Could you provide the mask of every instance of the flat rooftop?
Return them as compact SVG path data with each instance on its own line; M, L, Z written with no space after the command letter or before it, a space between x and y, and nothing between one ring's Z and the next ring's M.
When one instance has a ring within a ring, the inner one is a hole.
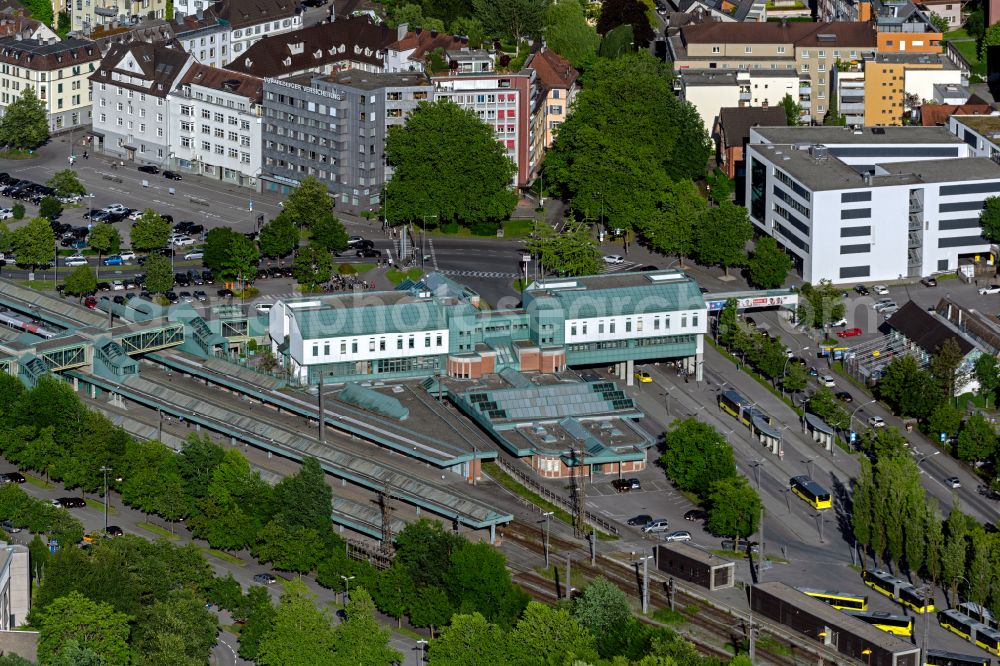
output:
M546 291L571 290L583 290L593 291L609 289L636 288L646 288L657 285L693 283L693 280L680 270L660 270L650 271L610 273L585 276L536 280L527 289Z
M814 191L880 187L911 184L922 184L1000 179L1000 165L987 158L959 158L889 163L884 165L876 164L878 171L868 182L860 172L833 156L816 158L798 145L782 145L768 144L754 146L762 155L774 161L775 165L788 173Z
M760 127L751 129L751 143L762 143L759 139L754 141L755 132L768 143L781 144L820 144L824 145L893 144L963 144L962 140L943 127L867 127L859 131L846 127L820 126L801 126L797 127Z
M799 75L795 70L779 69L738 70L734 69L725 70L713 69L682 69L679 74L685 85L701 86L718 85L736 85L740 74L744 74L743 79L783 78L798 79Z
M430 86L430 81L424 73L416 72L388 73L373 73L355 69L339 71L324 77L318 77L327 82L363 90L374 90L382 88L392 88L426 86Z
M953 116L955 120L984 136L995 145L1000 146L1000 116L964 115L966 116Z
M958 68L946 57L940 54L926 53L877 53L874 63L930 65L936 64L941 66L941 70L954 70Z

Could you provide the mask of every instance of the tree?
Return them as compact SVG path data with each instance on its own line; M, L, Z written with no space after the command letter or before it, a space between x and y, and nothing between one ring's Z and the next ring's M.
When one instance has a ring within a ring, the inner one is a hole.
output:
M305 285L312 289L328 281L332 274L333 268L332 259L328 250L310 245L297 251L292 263L292 274L300 285Z
M762 505L761 499L755 490L749 486L746 479L740 475L714 482L707 499L709 504L707 527L714 533L742 537L747 537L756 531Z
M409 604L409 616L411 624L416 627L429 627L432 638L436 627L446 626L451 619L455 610L444 590L435 586L426 586L418 589L416 594Z
M158 254L148 255L143 267L146 273L145 280L143 286L151 293L164 293L172 288L174 281L174 276L171 269L171 265L169 259Z
M50 552L46 543L41 539L39 534L36 533L28 544L29 554L29 559L32 577L36 583L40 583L46 565L50 556Z
M418 587L431 586L441 587L445 583L447 570L450 565L452 552L464 542L464 538L453 532L444 529L440 521L423 518L413 523L408 523L396 537L397 549L396 561L401 562L406 568L411 578Z
M926 370L920 368L916 359L911 356L897 356L888 365L878 386L879 397L885 400L892 406L894 411L904 417L911 416L923 419L930 415L944 397L930 373Z
M954 395L956 383L956 374L963 360L964 356L955 338L951 337L938 347L931 359L930 366L931 374L937 382L946 398L950 398Z
M792 393L804 390L808 384L809 377L808 372L803 364L793 362L788 364L787 369L781 380L782 390Z
M295 224L287 213L283 212L261 228L258 242L261 253L265 256L277 258L288 256L299 246L299 233Z
M485 40L485 29L481 21L474 17L470 16L459 16L451 22L450 32L454 35L461 35L469 38L469 46L473 48L479 48Z
M788 254L780 248L776 240L770 236L762 236L756 243L754 251L750 257L748 263L750 283L755 286L763 289L772 289L782 286L792 266L792 261Z
M732 448L723 436L711 426L692 417L681 421L675 421L665 436L665 448L661 460L667 474L680 490L704 493L718 480L729 478L735 475L735 465Z
M800 302L798 307L797 316L800 322L804 325L816 328L822 328L831 323L840 320L846 312L846 308L843 302L843 292L834 287L829 280L821 280L819 284L804 283L800 289Z
M981 354L976 360L974 368L974 377L979 382L981 394L986 398L988 405L994 402L997 394L997 390L1000 389L1000 369L994 356L990 354Z
M62 213L62 205L58 199L51 196L44 196L39 203L39 215L49 220L54 220L59 218Z
M701 219L701 223L695 233L696 239L695 248L699 262L706 265L717 265L723 267L728 275L729 267L742 265L746 258L745 246L752 236L752 228L746 208L724 201L721 205L708 209Z
M957 603L955 592L958 578L965 573L966 555L967 516L959 509L959 502L956 497L953 501L951 512L947 518L946 525L947 538L941 551L941 564L942 582L947 584L951 590L953 603Z
M800 124L801 107L790 94L786 94L780 103L785 113L786 123L789 126L795 126Z
M329 252L339 253L347 249L348 236L342 222L331 214L326 214L315 221L311 229L310 235L312 244L324 249Z
M927 430L930 437L942 441L946 441L951 437L955 436L959 431L962 423L962 411L949 402L941 402L931 413L927 422ZM941 440L941 435L945 436Z
M80 266L75 268L65 280L65 293L76 296L81 296L96 292L97 279L93 269L89 266Z
M244 659L255 660L259 652L261 640L270 631L275 621L276 611L270 602L270 593L261 586L252 586L243 601L244 617L246 623L240 633L240 644L239 653Z
M924 570L926 574L926 579L936 584L942 580L942 553L944 546L944 538L942 530L943 525L937 500L933 498L925 499L924 522L926 529L926 551L924 561Z
M402 662L404 656L389 646L391 631L377 622L374 616L375 607L370 595L362 586L353 591L345 608L346 619L334 629L334 639L335 659L331 662L333 666L390 666Z
M209 230L205 237L203 264L220 275L228 265L232 248L239 234L228 227L216 227Z
M809 411L822 419L829 425L837 429L849 428L850 416L841 403L837 401L832 391L826 387L819 387L809 399L808 404Z
M496 140L492 129L475 114L448 101L440 101L433 103L423 103L407 117L405 125L390 127L386 145L387 160L396 168L393 177L385 186L385 195L392 204L383 209L390 223L395 224L420 220L430 215L437 215L439 224L458 222L471 226L506 219L516 205L517 195L511 188L511 183L517 172L503 145Z
M88 242L91 247L98 251L98 265L100 265L101 255L117 254L120 250L122 240L119 232L112 224L106 223L102 223L93 227L88 238Z
M180 589L171 591L151 604L144 606L137 619L131 642L133 656L132 664L136 666L166 666L170 664L205 664L208 660L219 630L217 617L205 607L204 599L192 589Z
M393 566L380 572L376 577L371 593L379 609L386 614L397 619L398 626L401 626L401 617L407 613L408 605L416 591L413 582L405 568L400 564L394 564Z
M997 437L993 425L980 414L976 413L967 418L958 435L957 448L958 457L969 462L985 461L991 459L997 450Z
M147 252L165 247L171 232L170 224L152 209L145 209L130 231L132 248L138 251Z
M36 149L48 141L49 137L48 123L45 105L36 95L33 86L26 86L19 97L7 105L6 112L0 120L0 144L23 150L31 150Z
M438 638L430 643L428 653L429 662L438 666L479 666L483 664L506 664L509 660L509 643L507 634L496 625L487 621L479 612L468 614L457 614L453 617L450 625L443 630Z
M969 13L966 17L964 26L969 36L978 41L983 38L985 31L985 16L983 7L981 5Z
M256 279L260 253L255 243L245 235L237 234L232 237L221 265L219 272L222 276L238 280L242 283L251 283Z
M970 584L967 591L969 601L982 605L986 603L989 592L993 572L991 564L991 556L995 546L995 539L985 531L981 525L976 525L970 532L967 571L967 577Z
M638 0L603 0L600 15L597 26L597 32L603 35L615 28L624 25L632 26L634 43L637 48L645 49L655 36L649 18L649 7Z
M536 37L541 36L547 3L543 0L473 0L472 4L475 17L480 21L488 34L513 38L514 43L520 43L523 38Z
M1000 196L990 196L985 199L983 203L983 208L979 216L979 220L983 236L988 240L992 242L1000 242ZM990 29L1000 37L1000 27L993 25Z
M538 262L540 271L545 270L562 275L574 276L595 274L600 271L601 261L600 250L588 224L578 223L570 216L561 232L557 232L548 224L536 224L533 236L525 244L525 248Z
M86 189L78 177L76 171L69 169L64 169L54 173L52 177L47 181L47 185L55 190L56 197L66 197L86 194Z
M284 589L270 629L261 637L256 662L261 666L309 666L333 663L335 639L330 614L316 607L315 597L301 580L294 580L283 583Z
M934 12L929 12L928 18L936 31L938 32L945 33L950 31L950 25L948 19Z
M12 245L19 265L27 265L33 269L52 261L55 253L55 236L48 219L41 217L36 217L29 220L27 224L13 232Z
M91 649L99 655L107 666L125 666L130 662L127 642L129 634L129 616L115 611L109 604L94 602L78 592L72 591L65 596L58 598L44 608L39 614L39 628L38 657L44 663L59 653L68 641L75 640L80 646Z
M545 39L547 46L570 62L576 68L595 55L600 39L595 29L587 21L584 8L578 0L567 0L563 2L549 4L545 11Z
M988 47L1000 45L1000 24L995 23L986 28L980 43L980 62L987 62Z
M670 182L664 191L656 213L639 229L654 250L667 254L677 255L682 267L684 258L693 254L695 247L695 232L707 209L705 200L691 179L683 179L675 182Z
M327 534L331 528L330 508L332 496L332 492L326 481L326 475L319 462L315 457L305 456L299 470L296 474L284 477L277 485L274 490L276 509L274 519L285 528L300 527L316 530L317 534Z
M736 299L730 298L725 303L720 311L718 320L717 341L721 343L731 350L737 334L741 327L738 317L738 305Z
M555 608L533 601L527 606L522 616L509 636L508 659L515 666L533 666L539 664L566 663L570 661L592 663L596 662L598 657L594 635L564 608Z
M105 663L102 657L92 649L81 646L76 640L70 640L67 641L58 654L48 661L46 666L104 666ZM0 666L17 666L17 664L0 661ZM29 666L34 663L25 661L24 664Z
M861 467L859 475L855 482L852 497L852 507L851 514L853 535L858 545L862 546L862 565L866 568L865 553L871 543L874 515L874 490L872 469L871 464L866 457L860 457L860 463Z
M607 636L632 619L631 607L625 593L618 587L603 577L598 577L584 587L582 591L572 604L572 617L591 633L599 643Z
M302 227L312 227L313 223L331 211L333 202L324 184L313 176L307 176L301 180L298 186L287 196L282 205L283 212L296 225Z
M489 544L466 542L451 552L451 561L446 580L446 588L453 603L464 613L474 609L480 611L489 620L504 626L511 626L527 603L526 594L518 587L512 584L504 556Z

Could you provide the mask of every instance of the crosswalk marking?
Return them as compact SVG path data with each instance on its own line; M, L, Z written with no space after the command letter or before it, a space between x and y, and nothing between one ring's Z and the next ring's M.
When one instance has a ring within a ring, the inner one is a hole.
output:
M521 276L515 273L497 272L475 271L443 270L438 272L440 272L446 275L458 277L471 277L494 278L508 278L512 279Z

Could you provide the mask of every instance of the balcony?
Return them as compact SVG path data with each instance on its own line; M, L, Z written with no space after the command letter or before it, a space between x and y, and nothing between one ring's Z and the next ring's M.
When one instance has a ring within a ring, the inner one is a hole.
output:
M799 89L799 93L800 97L805 96L807 97L811 95L812 91L812 87L808 84L804 85L800 83Z
M748 91L741 91L739 94L739 102L747 102L751 101L752 97L752 93Z
M911 196L909 198L909 213L922 213L923 209L922 207L922 203L917 197Z
M800 108L804 110L808 109L811 110L812 102L810 98L806 97L805 99L800 98L799 103Z
M864 114L864 103L852 103L842 102L840 109L840 113L847 115L856 114Z
M908 232L908 248L914 249L915 248L919 248L922 244L922 235L918 232Z
M99 16L113 18L119 16L119 11L117 7L101 7L99 6L94 8L94 13Z
M909 216L908 231L911 232L917 232L922 231L924 224L922 219L920 215L911 213Z

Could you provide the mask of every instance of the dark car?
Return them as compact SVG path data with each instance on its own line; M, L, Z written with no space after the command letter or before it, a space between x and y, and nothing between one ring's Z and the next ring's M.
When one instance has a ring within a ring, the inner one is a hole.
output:
M352 247L355 249L359 249L374 248L374 242L370 240L364 239L356 241Z
M167 179L175 181L181 180L181 175L175 172L167 170L163 172L163 176Z
M202 271L201 276L205 284L214 284L214 274L209 270Z
M633 490L641 490L641 484L639 480L635 478L631 478L629 479L618 479L613 481L612 484L613 488L618 492L629 492Z
M126 301L125 297L121 295L115 295L112 300L115 304L124 305Z
M122 536L125 533L121 527L114 525L108 525L105 530L106 534L112 537Z
M184 273L175 273L175 280L176 284L183 287L190 286L191 281L188 275Z
M744 539L733 540L733 539L722 540L721 546L724 550L737 551L745 551L749 548L752 552L756 553L759 549L759 545L757 541L748 541Z
M643 526L647 524L652 521L652 517L647 514L641 514L631 518L627 520L627 524L633 526Z
M221 289L217 291L217 296L221 298L231 298L234 296L234 292L227 288L225 289Z
M854 287L854 291L860 295L865 296L869 295L870 291L864 284L859 284Z
M98 282L96 286L98 291L110 291L111 287L110 283L104 282Z
M21 473L17 472L11 472L0 475L0 482L7 483L16 483L21 484L25 483L26 479Z
M652 265L647 265L637 269L641 272L647 272L661 270L657 267Z
M366 258L381 257L381 251L376 249L370 248L364 248L356 252L356 256Z
M853 402L853 396L848 392L844 391L840 391L835 394L836 398L846 403L850 403Z
M193 236L198 235L204 232L204 226L200 224L196 224L190 227L189 227L186 233Z
M929 287L937 287L937 280L933 277L929 277L922 278L921 282L924 286Z
M980 484L977 488L977 493L991 500L1000 500L1000 493L992 489L985 485Z
M707 512L703 510L699 509L690 510L684 514L684 519L687 521L691 521L693 522L707 519Z
M196 225L196 223L192 221L180 221L173 226L174 230L181 233L188 233L188 230Z
M160 171L158 167L153 165L144 165L138 167L138 171L149 174L158 174Z
M267 573L260 573L253 576L253 582L268 585L277 582L277 578L273 574Z
M75 508L82 508L86 506L86 502L82 498L76 497L63 497L58 499L59 505L66 509Z
M167 291L164 295L165 297L170 303L175 304L179 301L178 295L172 291Z

